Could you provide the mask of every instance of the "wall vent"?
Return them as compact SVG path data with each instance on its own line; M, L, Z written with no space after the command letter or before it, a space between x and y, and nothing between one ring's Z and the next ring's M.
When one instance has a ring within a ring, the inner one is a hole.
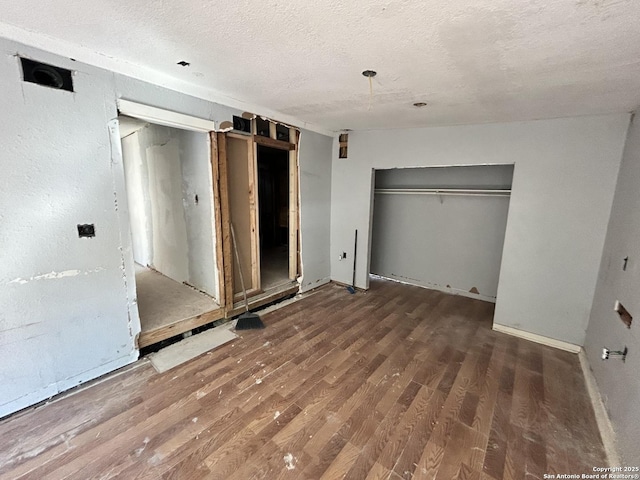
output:
M32 83L51 88L73 92L73 85L72 72L69 70L20 57L23 73L23 81Z

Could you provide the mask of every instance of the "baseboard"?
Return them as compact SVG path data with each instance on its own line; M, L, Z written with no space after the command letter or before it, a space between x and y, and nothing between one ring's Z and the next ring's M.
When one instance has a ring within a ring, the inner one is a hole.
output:
M437 285L435 284L424 284L418 283L418 280L409 281L407 278L390 275L370 274L370 276L403 284L414 286L431 290L434 290L449 294L456 295L492 303L496 304L496 297L488 296L451 287Z
M511 327L493 323L493 330L499 332L535 342L541 344L573 353L580 353L581 347L577 345L536 334Z
M615 434L609 417L607 413L598 387L594 376L589 365L584 349L581 348L578 354L586 385L591 401L603 444L608 460L609 466L613 467L621 465L620 457L617 451L615 439Z

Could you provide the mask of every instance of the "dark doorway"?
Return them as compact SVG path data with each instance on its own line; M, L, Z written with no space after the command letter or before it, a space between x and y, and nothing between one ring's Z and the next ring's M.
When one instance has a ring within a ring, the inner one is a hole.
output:
M288 269L289 255L288 243L289 239L289 158L288 151L257 145L258 185L259 214L261 286L265 290L286 283L290 282Z

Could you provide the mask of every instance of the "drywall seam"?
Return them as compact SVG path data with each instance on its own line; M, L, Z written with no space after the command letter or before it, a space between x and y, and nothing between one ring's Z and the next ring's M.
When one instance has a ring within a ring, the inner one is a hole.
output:
M562 350L572 353L579 353L581 347L573 344L529 332L494 323L492 329L498 332L503 333L530 341Z
M137 338L141 330L141 326L137 302L137 290L135 279L133 252L132 247L129 214L125 182L124 161L121 140L119 136L119 123L117 118L113 118L107 124L109 136L110 156L110 161L115 211L119 225L118 233L119 241L120 266L124 291L126 300L127 318L127 327L132 344L130 361L132 362L138 359L138 350ZM124 198L125 209L118 208L118 194ZM118 176L115 170L119 167L122 175ZM133 277L134 281L130 282L129 278Z
M621 461L617 450L616 437L610 419L607 413L596 381L587 359L585 351L582 347L578 354L582 370L589 395L593 408L596 420L610 468L611 467L621 466Z

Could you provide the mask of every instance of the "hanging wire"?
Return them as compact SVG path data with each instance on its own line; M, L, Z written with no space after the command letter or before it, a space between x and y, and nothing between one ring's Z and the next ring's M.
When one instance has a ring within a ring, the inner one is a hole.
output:
M373 94L373 84L372 80L377 74L378 73L372 70L366 70L362 72L362 75L368 78L369 80L369 101L368 110L370 111L372 106Z

